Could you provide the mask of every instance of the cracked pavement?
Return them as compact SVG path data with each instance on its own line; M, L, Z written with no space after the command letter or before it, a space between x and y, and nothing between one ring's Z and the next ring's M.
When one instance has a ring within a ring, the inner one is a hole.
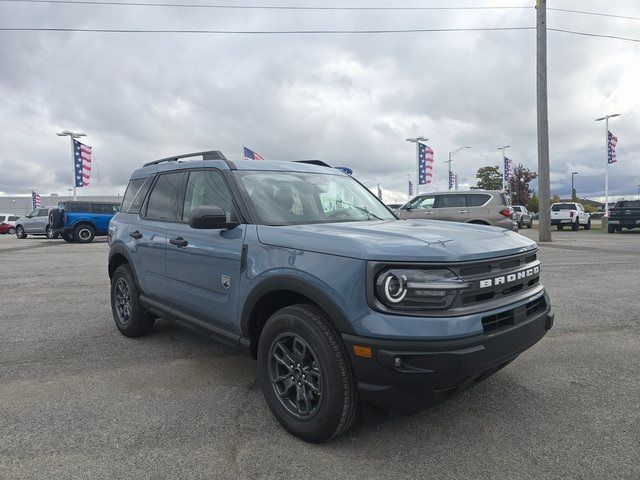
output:
M304 444L284 431L271 416L257 383L255 361L161 319L148 337L130 340L118 334L111 317L106 261L107 245L103 238L88 246L30 237L21 241L7 235L0 236L0 293L0 479L58 478L126 479L137 478L369 478L637 478L640 474L640 328L640 231L611 235L593 229L589 232L553 232L555 243L541 248L543 282L548 288L556 315L556 326L543 340L493 377L447 402L415 416L392 416L376 423L360 424L348 435L323 445ZM521 233L536 238L536 230Z

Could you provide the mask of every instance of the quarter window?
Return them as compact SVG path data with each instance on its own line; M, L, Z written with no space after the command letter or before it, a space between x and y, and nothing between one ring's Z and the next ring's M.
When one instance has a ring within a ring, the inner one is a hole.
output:
M122 203L122 210L126 212L129 208L140 188L143 184L145 180L143 177L139 179L134 179L130 180L125 193Z
M235 217L230 191L221 173L215 170L195 170L190 172L186 190L185 198L182 213L182 220L188 221L193 210L200 207L207 206L217 206L223 209L227 215L227 221L231 222Z
M491 195L482 194L469 194L465 195L466 201L466 205L469 207L476 207L485 205L491 198Z
M157 180L149 197L146 212L146 218L155 220L172 221L176 221L176 200L178 196L180 187L184 174L180 172L166 174L160 175Z

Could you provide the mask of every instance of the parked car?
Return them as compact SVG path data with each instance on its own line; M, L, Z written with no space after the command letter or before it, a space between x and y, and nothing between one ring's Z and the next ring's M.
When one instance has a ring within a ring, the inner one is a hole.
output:
M531 229L533 224L533 214L527 210L526 206L517 205L512 206L515 213L515 219L520 229L525 225L529 229Z
M484 225L491 225L517 231L519 226L515 220L515 211L510 207L509 196L503 191L473 190L470 191L449 191L418 195L401 207L397 213L401 219L429 219L453 221Z
M80 243L88 243L93 241L96 236L106 236L108 232L108 226L111 219L120 210L120 203L112 202L80 201L72 201L60 202L57 209L52 210L49 214L50 223L54 226L54 231L62 236L65 241L70 242L76 241Z
M51 239L56 238L56 234L49 223L49 212L52 207L40 207L35 209L24 217L19 217L15 222L15 233L18 239L25 239L29 235L45 235Z
M573 231L578 231L581 225L586 231L591 228L590 214L584 210L582 204L575 202L564 202L560 203L553 203L551 206L551 226L556 225L557 230L562 230L566 226L570 226Z
M8 223L2 222L0 222L0 234L14 234L15 230L14 226Z
M11 234L15 233L15 222L18 220L19 216L14 214L8 213L0 213L0 222L2 222L10 225L13 227L11 233L10 231Z
M172 319L219 340L257 359L257 374L267 405L284 429L309 442L321 442L347 431L356 419L361 402L404 413L417 412L442 401L498 371L542 338L554 323L549 298L539 280L540 270L536 242L507 230L474 225L416 219L400 220L364 186L336 169L294 162L256 161L227 161L221 152L202 152L151 162L132 173L120 212L110 221L108 271L111 287L111 307L116 327L124 336L137 337L150 332L158 316Z
M621 201L617 201L613 207L609 209L608 220L608 233L620 232L622 228L631 229L640 227L640 200L623 200Z

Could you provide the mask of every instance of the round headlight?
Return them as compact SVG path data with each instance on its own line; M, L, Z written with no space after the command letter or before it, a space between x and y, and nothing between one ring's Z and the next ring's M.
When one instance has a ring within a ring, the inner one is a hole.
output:
M381 278L382 282L382 292L386 299L388 301L395 304L401 302L405 297L407 293L407 279L405 275L399 276L391 272L389 272Z

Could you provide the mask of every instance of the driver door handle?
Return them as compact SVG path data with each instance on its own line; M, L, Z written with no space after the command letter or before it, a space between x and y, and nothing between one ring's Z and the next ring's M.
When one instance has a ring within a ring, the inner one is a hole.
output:
M130 232L129 235L132 238L137 239L135 240L142 238L143 236L144 235L137 230L133 231L135 232Z
M182 237L176 237L178 238L173 238L169 240L170 243L179 247L185 247L188 245L188 241L186 240Z

